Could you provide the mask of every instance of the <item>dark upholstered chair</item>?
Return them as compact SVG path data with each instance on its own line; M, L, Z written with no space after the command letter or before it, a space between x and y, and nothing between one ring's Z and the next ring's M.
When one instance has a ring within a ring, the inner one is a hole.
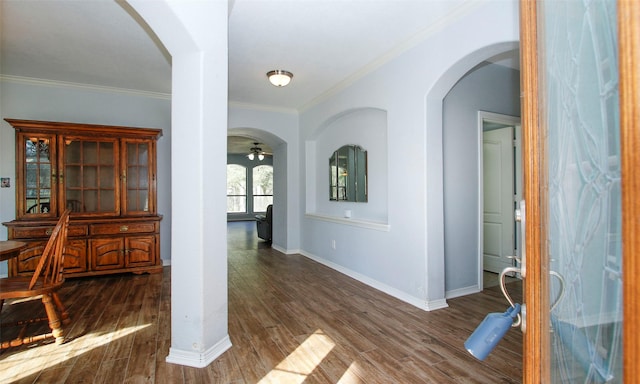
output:
M272 206L271 204L267 206L266 215L255 215L257 226L258 237L268 242L272 241Z

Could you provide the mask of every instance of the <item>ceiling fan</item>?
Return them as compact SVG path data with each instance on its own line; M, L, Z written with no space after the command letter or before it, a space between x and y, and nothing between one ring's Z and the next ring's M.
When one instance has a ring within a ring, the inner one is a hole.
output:
M263 152L261 147L258 147L259 143L254 141L254 145L251 149L250 147L250 152L247 156L250 160L254 160L255 157L257 157L259 161L263 160L265 156L265 153Z

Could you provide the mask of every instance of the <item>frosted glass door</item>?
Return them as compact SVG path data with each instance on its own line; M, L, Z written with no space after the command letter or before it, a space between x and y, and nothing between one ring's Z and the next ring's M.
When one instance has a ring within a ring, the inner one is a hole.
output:
M548 238L550 303L549 313L551 327L550 336L551 378L553 383L622 383L622 281L620 161L618 75L616 20L616 4L614 0L573 1L546 1L540 3L538 26L539 41L542 46L539 65L541 84L540 106L544 110L542 124L547 127L548 224L545 230Z

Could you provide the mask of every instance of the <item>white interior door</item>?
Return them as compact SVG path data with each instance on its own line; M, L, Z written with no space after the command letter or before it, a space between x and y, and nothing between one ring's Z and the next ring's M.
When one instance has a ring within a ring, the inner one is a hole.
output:
M483 132L483 270L499 273L506 267L512 266L513 260L506 256L514 255L514 158L513 150L514 134L513 127L507 127Z

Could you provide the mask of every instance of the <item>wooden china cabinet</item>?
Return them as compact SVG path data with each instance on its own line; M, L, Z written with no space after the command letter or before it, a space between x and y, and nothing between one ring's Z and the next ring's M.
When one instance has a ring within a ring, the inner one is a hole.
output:
M97 275L126 272L160 272L162 267L160 256L160 222L162 217L157 214L156 197L156 142L162 132L157 129L137 128L40 121L5 119L16 130L16 220L3 223L8 229L8 239L28 242L27 246L18 257L9 261L9 273L13 276L31 274L35 270L39 257L60 214L67 208L71 210L69 231L64 261L64 272L68 277Z

